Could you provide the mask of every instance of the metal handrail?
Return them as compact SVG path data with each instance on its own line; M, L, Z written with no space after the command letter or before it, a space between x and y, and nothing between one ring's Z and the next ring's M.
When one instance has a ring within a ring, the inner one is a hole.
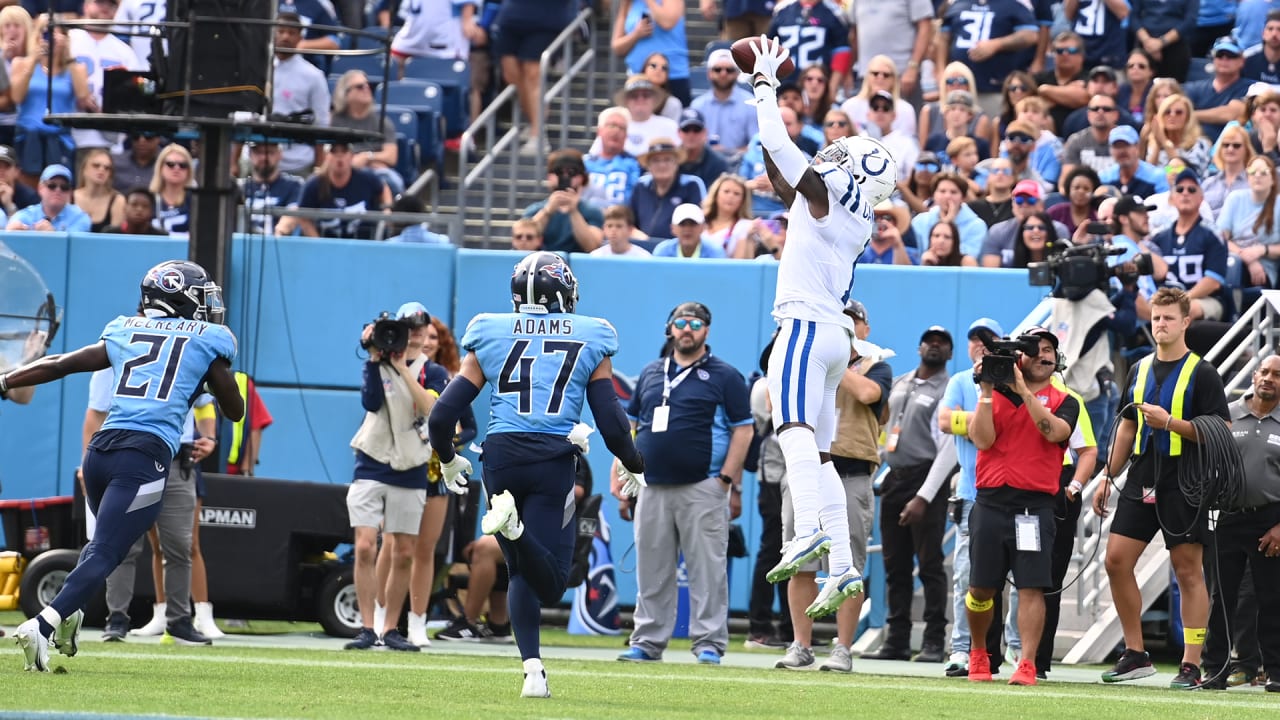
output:
M591 34L590 46L576 63L573 59L573 39L580 24L588 22L593 15L593 10L589 7L581 11L541 54L539 62L539 88L543 90L543 96L537 107L537 125L539 132L545 133L547 108L555 95L568 88L569 84L586 60L594 67L595 32ZM562 50L564 69L561 81L547 90L548 75L555 57ZM562 148L567 142L567 131L570 99L566 93L561 105L561 131L560 144ZM535 156L536 167L542 168L545 163L545 147L541 142L537 142L537 152ZM590 105L584 104L587 117L586 123L590 125Z

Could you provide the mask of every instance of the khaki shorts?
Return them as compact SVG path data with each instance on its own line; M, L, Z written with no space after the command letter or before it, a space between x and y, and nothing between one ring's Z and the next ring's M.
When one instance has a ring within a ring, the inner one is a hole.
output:
M859 571L865 573L868 543L871 535L874 516L874 501L871 476L864 474L846 475L840 474L847 501L852 561L854 567ZM794 518L794 508L785 475L782 484L782 507L783 541L789 541L795 537ZM816 572L820 569L829 571L827 560L829 556L824 556L821 560L808 563L799 570L803 572Z
M426 501L426 490L406 488L366 479L357 479L350 485L347 496L347 507L351 527L381 527L386 532L417 536Z

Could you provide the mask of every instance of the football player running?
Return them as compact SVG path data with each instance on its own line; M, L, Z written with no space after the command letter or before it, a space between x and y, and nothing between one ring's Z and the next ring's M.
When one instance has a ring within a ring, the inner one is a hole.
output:
M517 263L510 282L515 313L482 314L471 320L460 345L470 352L432 410L428 423L430 442L440 457L443 481L450 486L465 484L472 465L452 445L455 425L486 383L495 385L490 398L491 417L483 446L485 479L491 507L480 522L484 533L497 536L508 567L510 619L524 667L523 697L551 697L540 655L540 607L557 603L565 591L578 529L573 514L576 450L587 443L576 426L586 400L609 451L619 459L623 493L634 497L645 484L643 459L634 444L629 423L614 391L611 358L619 348L615 329L604 320L575 313L578 284L568 265L553 252L534 252Z
M234 335L222 324L224 313L220 289L201 266L188 261L168 261L152 268L141 281L141 316L119 316L105 327L98 342L68 353L50 356L0 376L0 390L48 383L74 373L114 369L115 385L106 420L88 444L81 466L88 504L96 517L96 532L55 598L37 615L16 628L17 643L24 652L27 670L48 672L50 647L69 657L77 654L77 639L85 605L134 544L155 522L161 510L162 495L192 401L206 388L216 397L224 416L235 422L244 416L244 404L229 366L238 351Z
M843 312L852 289L855 263L869 241L874 221L873 206L892 195L897 175L896 162L883 144L862 136L842 138L820 150L811 164L790 138L780 114L776 96L778 69L789 56L777 41L761 36L750 44L756 56L752 81L767 172L774 188L790 212L788 246L780 261L773 312L780 326L769 360L768 385L777 437L784 456L795 515L795 538L784 545L781 561L766 575L772 583L791 577L806 563L830 552L830 572L814 602L805 611L811 618L833 613L845 599L863 591L860 570L852 565L846 500L841 481L828 453L835 433L835 393L849 362L854 334L853 319Z

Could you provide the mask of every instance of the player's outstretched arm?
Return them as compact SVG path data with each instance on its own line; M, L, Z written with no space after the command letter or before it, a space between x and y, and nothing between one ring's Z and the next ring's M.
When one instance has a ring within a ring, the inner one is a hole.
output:
M432 408L428 420L428 431L431 445L438 455L442 463L450 463L456 454L453 442L456 426L486 383L485 377L475 354L471 353L464 358L458 375L451 380Z
M613 371L610 358L605 357L597 367L590 378L587 390L587 400L596 421L597 428L610 452L632 473L643 473L644 468L643 458L635 446L631 432L631 427L619 402L613 383Z
M784 122L778 105L776 92L779 82L776 75L778 68L787 57L787 51L775 40L763 36L751 42L757 58L753 76L753 83L761 144L764 151L767 172L774 189L789 207L797 191L807 199L815 219L827 215L825 186L811 168L809 161L792 140Z
M0 376L0 391L38 385L60 379L70 374L84 372L91 372L109 367L109 361L105 342L100 342L68 353L48 356Z
M205 377L206 384L216 400L223 415L234 422L240 421L244 416L245 410L244 401L230 367L230 363L227 359L219 357L212 362Z

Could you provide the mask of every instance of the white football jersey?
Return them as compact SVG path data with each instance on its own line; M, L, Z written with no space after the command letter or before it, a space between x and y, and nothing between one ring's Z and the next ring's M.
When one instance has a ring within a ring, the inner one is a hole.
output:
M775 319L789 318L838 324L853 332L853 320L843 312L853 286L855 264L869 242L874 220L873 208L866 201L851 174L841 166L831 163L821 163L813 167L827 187L829 207L827 216L819 220L813 218L809 211L808 201L798 192L790 208L786 244L780 260L773 312Z

